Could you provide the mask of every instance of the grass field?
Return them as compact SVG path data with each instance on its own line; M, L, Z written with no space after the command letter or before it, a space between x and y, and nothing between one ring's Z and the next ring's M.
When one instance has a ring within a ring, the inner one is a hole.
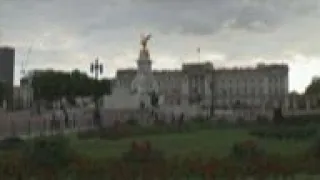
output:
M144 136L133 138L129 138L115 141L101 140L97 139L91 140L78 140L75 136L71 137L72 146L81 153L88 155L95 158L106 157L119 157L123 152L128 150L133 140L149 140L152 144L152 146L164 151L166 155L171 156L176 155L180 156L192 154L197 154L204 157L213 155L217 157L220 157L228 154L233 144L240 141L249 140L254 140L255 138L249 136L247 129L214 129L212 130L205 130L189 133L180 133L163 135L156 135ZM312 140L305 141L287 140L284 141L271 139L273 140L257 140L257 142L269 152L272 153L280 153L284 155L289 155L301 152L311 146Z

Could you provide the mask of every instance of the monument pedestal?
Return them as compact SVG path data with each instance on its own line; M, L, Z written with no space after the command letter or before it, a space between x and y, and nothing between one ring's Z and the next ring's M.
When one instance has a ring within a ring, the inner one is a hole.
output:
M112 95L104 97L104 108L112 111L117 109L119 110L124 109L128 110L135 111L136 115L140 120L145 121L141 124L147 124L151 123L144 120L151 119L146 115L151 114L153 107L151 101L151 94L155 92L158 97L158 85L154 78L152 71L152 63L149 52L146 46L148 41L151 37L150 35L145 37L141 41L142 48L140 51L139 56L137 62L137 72L136 76L132 82L131 89L124 89L119 87L115 87Z

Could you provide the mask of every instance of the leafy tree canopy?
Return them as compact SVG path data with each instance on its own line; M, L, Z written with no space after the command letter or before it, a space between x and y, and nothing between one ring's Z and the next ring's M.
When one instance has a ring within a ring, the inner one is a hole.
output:
M312 81L307 87L305 91L305 94L320 94L320 77L314 77Z
M52 101L61 99L64 97L70 100L74 100L75 97L81 97L95 95L96 98L103 96L101 95L111 94L111 83L109 79L96 80L90 77L86 74L78 70L74 70L71 72L67 72L51 70L35 70L32 77L32 86L34 90L34 96L36 100L43 99L48 101Z

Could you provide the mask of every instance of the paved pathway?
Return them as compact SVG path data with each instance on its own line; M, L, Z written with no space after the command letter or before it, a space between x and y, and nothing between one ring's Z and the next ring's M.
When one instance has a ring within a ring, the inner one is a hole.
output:
M44 132L35 132L30 134L24 133L16 133L15 136L17 136L23 139L29 139L42 136L49 136L53 135L62 134L66 135L67 134L79 132L84 131L91 129L93 128L91 127L89 128L85 128L79 129L73 128L75 129L67 129L54 131L48 132L50 131ZM2 140L6 138L14 136L13 135L12 133L11 135L7 134L9 135L0 136L0 140Z

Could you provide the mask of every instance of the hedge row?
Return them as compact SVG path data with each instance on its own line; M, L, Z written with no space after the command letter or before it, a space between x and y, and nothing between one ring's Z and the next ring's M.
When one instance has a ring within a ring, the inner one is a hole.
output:
M283 128L277 127L270 127L268 128L264 128L252 130L248 133L252 136L254 136L260 138L267 138L286 139L303 139L314 138L317 134L317 129L313 128L306 128L300 127L302 128L295 127L297 128L289 127L281 127Z

